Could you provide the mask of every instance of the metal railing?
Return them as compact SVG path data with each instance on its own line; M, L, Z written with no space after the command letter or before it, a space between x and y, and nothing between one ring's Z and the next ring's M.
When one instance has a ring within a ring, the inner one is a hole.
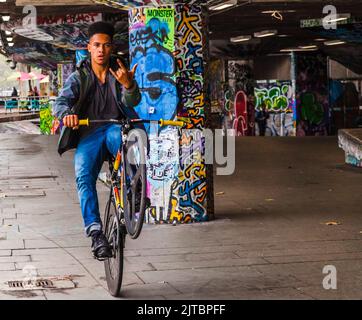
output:
M17 112L24 111L29 112L27 111L35 112L40 111L40 109L48 107L51 102L57 97L41 96L19 97L12 97L6 96L8 97L0 97L0 101L5 110L5 113L12 112L16 108Z

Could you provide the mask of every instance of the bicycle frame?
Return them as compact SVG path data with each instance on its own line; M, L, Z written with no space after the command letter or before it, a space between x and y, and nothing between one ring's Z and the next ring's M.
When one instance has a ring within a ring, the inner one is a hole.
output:
M137 144L138 140L142 143L135 152L135 156L140 159L138 167L133 173L132 167L134 164L129 161L129 156L134 152L133 148L134 144L129 145L128 142L133 142L129 137L134 124L143 123L156 123L162 126L170 125L183 127L184 121L167 121L161 120L157 121L143 120L138 119L134 120L90 120L86 119L84 120L79 120L79 125L88 125L93 122L98 123L111 123L120 124L121 136L121 143L118 149L116 156L109 159L109 167L111 183L110 193L106 208L105 217L105 233L112 248L112 257L104 260L107 284L111 294L115 296L119 296L122 282L123 268L123 252L125 245L125 241L127 233L132 239L136 239L140 234L144 220L143 221L146 210L146 182L147 177L146 160L142 138L139 132L134 133L138 137L133 141ZM136 213L136 206L135 193L141 196L137 214ZM137 189L141 180L141 190ZM112 214L109 210L113 210Z
M111 180L111 191L113 195L118 215L117 220L118 227L120 224L124 224L124 221L122 221L124 212L124 182L125 177L123 173L122 163L125 153L126 144L128 140L128 135L134 125L138 124L149 123L153 123L157 124L161 126L174 126L183 127L185 123L183 121L163 120L152 120L132 119L114 120L116 119L104 120L95 120L83 119L79 121L79 126L88 126L92 123L112 123L121 125L121 144L118 151L114 162L112 167Z

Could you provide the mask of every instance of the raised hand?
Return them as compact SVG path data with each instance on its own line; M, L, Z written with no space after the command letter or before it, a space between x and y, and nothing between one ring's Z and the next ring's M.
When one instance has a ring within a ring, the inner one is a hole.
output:
M119 59L117 59L117 62L120 68L116 71L113 71L111 68L109 69L111 73L121 85L127 89L131 88L133 84L134 77L138 64L135 64L133 68L129 71Z

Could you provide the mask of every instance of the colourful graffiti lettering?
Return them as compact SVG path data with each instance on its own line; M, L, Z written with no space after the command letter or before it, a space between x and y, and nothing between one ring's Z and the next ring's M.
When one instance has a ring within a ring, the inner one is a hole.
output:
M303 93L301 96L301 119L305 121L309 121L309 123L313 125L317 125L321 123L324 117L324 113L323 106L317 101L315 95L311 93L306 92L308 93Z
M277 112L283 111L284 112L292 110L291 99L292 93L291 82L284 83L279 83L275 85L271 85L267 87L255 87L255 95L256 103L255 107L257 111L261 110L263 104L265 104L267 110Z
M176 24L177 36L179 40L176 44L175 58L177 62L177 86L180 94L179 115L185 115L190 119L187 124L187 129L198 128L203 128L205 124L205 110L203 52L203 39L202 34L203 20L201 8L197 6L192 6L176 5ZM204 161L204 156L205 150L203 137L197 131L191 130L184 130L183 135L180 140L180 171L177 179L172 187L172 198L177 200L177 204L178 212L181 212L183 216L179 221L184 223L196 221L204 221L208 219L207 212L207 202L206 197L207 191L206 178L206 167Z
M39 113L40 119L40 130L41 134L48 135L50 135L52 132L53 122L54 118L52 115L52 111L49 105L44 106L46 107L41 108Z
M269 82L257 83L255 89L255 108L256 112L261 111L263 104L269 112L269 119L267 120L266 131L266 135L271 136L295 136L295 125L293 117L293 106L295 102L293 96L292 81L279 81L277 82Z

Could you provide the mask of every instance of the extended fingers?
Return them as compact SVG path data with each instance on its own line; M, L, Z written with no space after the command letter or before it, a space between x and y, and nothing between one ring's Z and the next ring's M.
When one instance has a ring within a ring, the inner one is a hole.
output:
M118 70L122 70L124 72L128 71L127 70L123 63L122 64L121 60L117 59L117 62L120 67L121 68Z
M124 71L120 69L118 69L115 71L114 72L111 68L109 69L112 74L116 79L120 79L124 73Z
M132 74L135 74L136 71L138 66L138 63L136 63L132 69L131 73L132 71Z
M117 78L116 74L110 67L109 69L110 73L116 78Z

